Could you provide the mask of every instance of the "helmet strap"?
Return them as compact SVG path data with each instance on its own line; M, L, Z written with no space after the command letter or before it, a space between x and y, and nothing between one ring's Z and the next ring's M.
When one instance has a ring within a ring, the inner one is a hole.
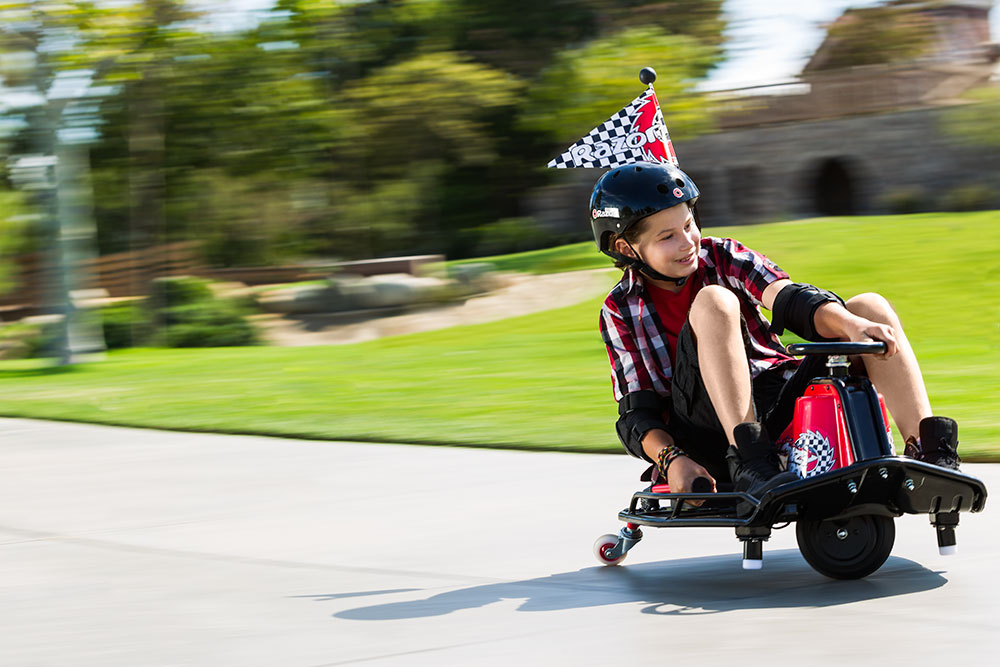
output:
M683 286L689 277L687 276L679 278L665 275L655 270L639 258L639 254L629 243L629 247L634 251L637 257L632 257L613 251L607 250L601 251L606 255L625 264L630 268L639 272L651 279L675 283L677 286Z

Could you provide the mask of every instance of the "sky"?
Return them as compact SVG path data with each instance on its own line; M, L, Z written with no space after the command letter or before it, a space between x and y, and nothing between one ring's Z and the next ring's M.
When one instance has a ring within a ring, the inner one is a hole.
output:
M787 81L799 72L822 40L824 33L823 25L835 19L848 7L868 7L880 4L880 0L725 0L724 9L729 20L727 54L726 61L714 70L700 88L706 90L717 90L754 86ZM274 0L190 0L193 4L213 10L230 28L252 24L254 14L265 11L274 5ZM993 41L1000 41L1000 9L991 12Z

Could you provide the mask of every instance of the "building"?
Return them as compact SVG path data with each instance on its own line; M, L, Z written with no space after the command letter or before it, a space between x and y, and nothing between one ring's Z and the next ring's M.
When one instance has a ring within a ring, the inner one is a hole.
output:
M999 48L990 38L988 18L993 0L968 0L964 2L897 0L873 8L848 10L828 27L827 36L794 83L714 93L712 101L717 107L719 132L674 143L682 168L692 176L704 193L698 210L707 225L741 224L816 216L884 213L947 208L960 188L978 190L977 207L1000 207L1000 150L958 142L943 126L948 110L970 103L962 97L973 89L997 84ZM580 173L573 183L548 189L531 200L532 213L558 230L579 230L579 202L586 200L594 175Z
M795 83L745 91L728 91L718 97L720 132L676 144L681 165L706 193L699 210L708 224L736 224L821 215L842 215L893 212L904 206L929 209L946 206L956 189L978 186L995 194L981 204L1000 207L1000 156L996 150L962 144L944 128L943 117L953 106L969 103L961 97L972 89L995 84L999 49L990 40L988 16L992 0L958 2L897 0L876 8L848 10L829 27L828 34ZM838 67L852 59L851 29L867 22L887 23L887 13L910 29L913 38L907 46L917 52L898 59L886 49L881 62Z

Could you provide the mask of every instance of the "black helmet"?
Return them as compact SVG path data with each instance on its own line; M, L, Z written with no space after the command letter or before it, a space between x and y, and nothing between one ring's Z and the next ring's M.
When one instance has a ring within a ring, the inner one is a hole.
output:
M596 245L601 252L618 259L617 253L609 254L608 241L612 234L624 232L640 219L684 202L693 207L700 195L700 191L692 180L677 167L669 163L635 162L613 169L602 176L595 185L590 200L590 219Z

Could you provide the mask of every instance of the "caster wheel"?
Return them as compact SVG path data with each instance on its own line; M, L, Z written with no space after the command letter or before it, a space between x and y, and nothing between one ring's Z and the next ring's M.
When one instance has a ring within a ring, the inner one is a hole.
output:
M894 543L895 531L893 518L875 515L862 515L840 520L799 521L796 525L796 537L801 552L806 561L817 571L826 576L837 579L859 579L877 570L888 558Z
M618 544L619 536L612 534L607 534L598 538L593 545L593 552L598 561L603 565L617 565L625 559L625 553L616 558L609 558L607 554Z

